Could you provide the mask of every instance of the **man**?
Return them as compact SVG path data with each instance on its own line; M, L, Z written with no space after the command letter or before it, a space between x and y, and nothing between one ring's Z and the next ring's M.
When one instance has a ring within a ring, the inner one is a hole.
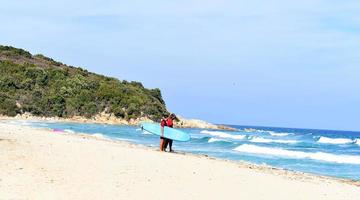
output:
M176 118L175 114L172 113L166 120L166 126L171 127L169 128L173 128L175 118ZM165 150L166 150L168 145L169 145L169 152L173 152L172 148L173 140L171 139L166 138L165 140L164 149Z

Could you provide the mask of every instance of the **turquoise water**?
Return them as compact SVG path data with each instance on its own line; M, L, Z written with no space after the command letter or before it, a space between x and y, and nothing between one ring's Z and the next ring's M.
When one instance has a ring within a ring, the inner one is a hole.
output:
M190 134L192 138L190 142L174 142L174 150L199 154L204 154L215 157L232 160L240 160L258 164L265 164L281 168L292 170L355 180L360 180L360 133L356 132L325 130L301 129L262 127L240 126L232 126L240 130L238 131L219 131L199 129L182 129ZM32 122L12 121L6 123L18 123L38 127L44 127L54 129L58 129L67 132L80 132L95 135L98 137L105 137L117 140L122 140L153 147L158 147L159 137L142 131L139 127L97 124L64 123L40 122Z

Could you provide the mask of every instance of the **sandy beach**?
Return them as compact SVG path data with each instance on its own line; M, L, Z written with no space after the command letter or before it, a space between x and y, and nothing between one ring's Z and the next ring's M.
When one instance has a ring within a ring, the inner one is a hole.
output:
M338 179L274 169L244 163L225 161L202 156L179 153L163 153L153 148L122 142L98 138L89 135L79 134L59 133L44 129L0 123L0 200L47 199L157 199L244 199L263 200L267 199L286 200L323 200L354 200L360 197L360 186L359 182L346 181Z

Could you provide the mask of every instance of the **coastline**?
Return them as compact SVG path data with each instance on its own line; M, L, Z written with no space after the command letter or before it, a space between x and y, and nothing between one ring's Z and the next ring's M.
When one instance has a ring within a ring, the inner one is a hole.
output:
M61 122L84 123L95 123L104 124L121 125L138 126L142 122L154 122L150 119L145 117L134 119L127 120L120 118L115 117L114 115L102 112L91 118L87 118L80 116L75 116L70 118L52 117L44 117L34 116L28 113L25 113L21 115L16 115L15 117L11 117L2 115L0 115L0 119L15 120L31 120L48 121ZM218 125L212 124L202 120L194 119L188 119L179 116L179 122L176 123L176 128L197 128L206 129L219 130L236 131L237 129L224 125Z
M155 191L162 192L155 185L162 185L170 194L175 193L174 199L196 199L200 198L217 199L225 196L218 196L224 191L229 198L271 199L271 197L279 199L350 199L360 195L360 182L285 170L261 165L217 159L203 155L196 155L188 153L162 153L153 148L121 141L97 138L93 136L79 133L55 133L43 128L36 128L12 125L2 123L0 131L1 157L2 163L0 187L0 199L15 198L14 194L23 194L19 196L25 199L29 198L42 199L48 194L65 192L65 199L86 199L85 196L95 199L126 197L133 197L130 199L149 199L150 192ZM94 179L106 179L109 188L95 188L99 183L94 183L86 178L89 169ZM123 185L115 182L124 179L130 182L130 185ZM279 191L268 189L277 187L287 191L283 194L279 194ZM145 189L143 197L140 193L139 186L146 186L150 189ZM64 164L64 160L71 166L75 167L75 172ZM305 190L300 194L295 192L299 190ZM179 164L183 165L182 169L177 168ZM119 188L110 184L124 186ZM67 176L76 176L74 180ZM84 187L74 187L80 184ZM76 196L76 192L83 195ZM151 199L158 199L156 195ZM153 166L155 171L148 167ZM170 165L164 165L160 163L167 163ZM256 194L257 189L261 191ZM226 187L222 185L226 182ZM189 183L192 187L187 186ZM77 189L81 191L73 191Z

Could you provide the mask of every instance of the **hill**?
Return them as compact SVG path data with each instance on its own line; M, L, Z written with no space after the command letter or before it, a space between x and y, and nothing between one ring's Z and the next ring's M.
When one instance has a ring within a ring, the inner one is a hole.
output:
M34 55L22 49L0 45L0 114L10 116L14 116L18 114L29 113L35 116L68 118L76 116L82 116L87 118L91 118L99 113L108 113L127 120L145 117L155 120L159 119L162 114L167 112L166 106L159 89L146 89L140 82L121 80L93 73L79 67L69 66L40 54Z

